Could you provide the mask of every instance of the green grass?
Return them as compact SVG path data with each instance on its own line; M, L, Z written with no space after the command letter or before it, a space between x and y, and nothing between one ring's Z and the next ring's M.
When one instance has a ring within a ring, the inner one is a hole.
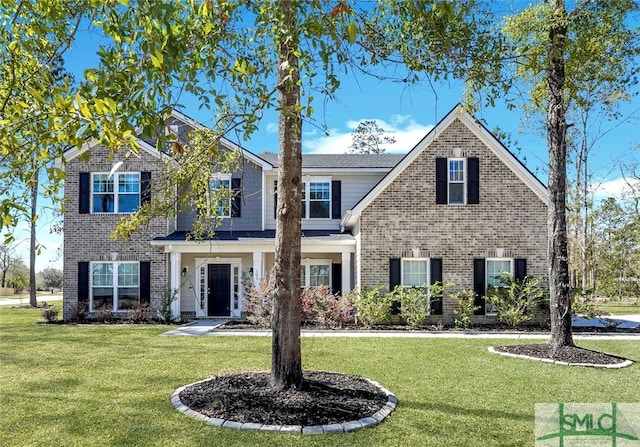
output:
M508 358L487 353L487 346L516 342L512 340L444 339L363 339L303 338L303 361L305 369L339 371L375 379L398 395L399 407L381 426L349 434L314 436L264 434L216 428L187 417L174 409L169 400L175 388L214 375L246 370L267 370L270 362L270 339L265 337L159 337L169 327L114 325L36 325L40 311L0 309L0 445L5 446L342 446L526 446L534 444L534 403L539 402L637 402L640 368L636 365L618 371L558 366ZM632 358L639 352L640 341L581 341L579 345Z
M599 305L595 307L600 311L606 314L621 315L640 314L640 304L627 304L629 305L621 304L616 304L609 303L605 304Z

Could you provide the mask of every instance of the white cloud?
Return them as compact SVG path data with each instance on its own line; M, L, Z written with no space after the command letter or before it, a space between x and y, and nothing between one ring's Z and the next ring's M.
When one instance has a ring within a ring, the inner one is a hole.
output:
M640 189L640 182L636 179L631 179L617 178L610 180L604 181L594 186L594 195L599 199L604 199L608 197L614 197L618 199L624 199L634 192L629 185L630 184L636 189Z
M418 123L409 115L394 115L390 118L390 122L375 118L363 118L359 120L350 120L345 123L345 129L330 129L327 135L323 135L316 138L303 138L303 151L307 153L325 153L334 154L347 153L352 142L352 133L357 127L360 122L368 120L376 121L379 127L385 131L384 135L395 138L396 142L392 145L386 145L388 153L406 153L416 145L433 127L432 125L426 125Z
M276 122L269 122L266 126L266 132L271 134L279 132L278 131L278 123Z

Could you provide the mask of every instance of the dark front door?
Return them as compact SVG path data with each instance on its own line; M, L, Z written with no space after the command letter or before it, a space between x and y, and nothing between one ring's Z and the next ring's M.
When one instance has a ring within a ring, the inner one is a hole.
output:
M231 278L230 274L231 268L229 264L210 264L208 267L208 316L230 316L230 286Z

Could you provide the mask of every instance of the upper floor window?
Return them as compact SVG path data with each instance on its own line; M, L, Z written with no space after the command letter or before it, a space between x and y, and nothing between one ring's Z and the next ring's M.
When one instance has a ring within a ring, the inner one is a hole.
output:
M302 219L327 219L331 218L331 178L318 178L311 177L304 181L301 186L302 204Z
M448 203L452 205L461 205L465 204L466 193L465 182L466 177L465 170L465 159L448 159Z
M436 158L436 204L460 205L475 204L480 203L479 158L474 157L462 158Z
M112 175L105 173L94 173L92 179L92 212L97 213L133 213L139 208L140 204L141 180L140 173L116 173Z
M211 203L211 213L216 215L218 217L227 218L231 217L232 201L231 174L215 174L211 183L212 198Z

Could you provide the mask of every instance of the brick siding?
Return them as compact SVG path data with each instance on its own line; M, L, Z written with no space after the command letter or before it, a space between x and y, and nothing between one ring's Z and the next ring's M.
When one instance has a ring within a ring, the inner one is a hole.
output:
M546 229L547 205L457 118L381 193L363 211L360 218L361 256L361 283L371 287L389 284L389 257L403 257L403 252L417 246L429 257L443 258L443 282L452 282L456 285L450 292L473 288L473 259L496 257L496 247L505 248L504 257L527 258L527 275L547 276L547 234ZM464 157L478 157L480 161L480 204L459 206L435 205L435 157L454 157L453 148L462 148ZM456 302L445 295L442 315L428 317L430 322L452 323ZM473 321L479 323L496 321L494 317L476 316Z

